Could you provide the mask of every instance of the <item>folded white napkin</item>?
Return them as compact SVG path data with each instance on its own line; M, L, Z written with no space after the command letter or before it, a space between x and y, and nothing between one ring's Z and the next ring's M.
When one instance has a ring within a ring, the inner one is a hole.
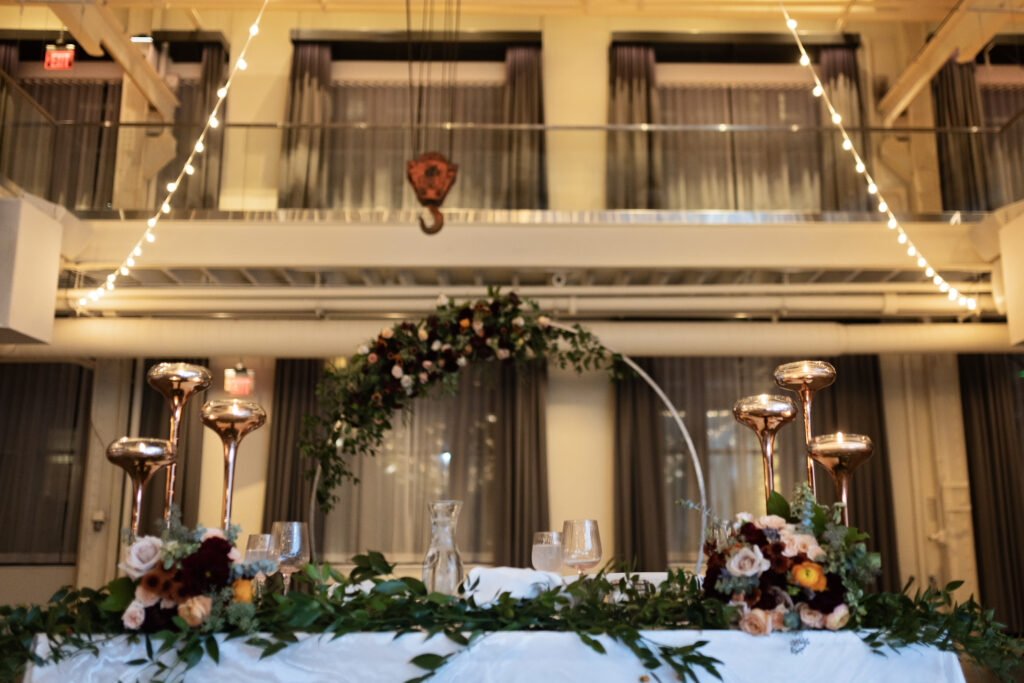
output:
M465 589L465 597L473 597L478 605L483 606L492 603L503 593L509 593L513 599L529 599L537 597L542 592L562 585L562 577L556 573L517 568L505 567L490 568L484 567L474 567L469 572L463 584Z

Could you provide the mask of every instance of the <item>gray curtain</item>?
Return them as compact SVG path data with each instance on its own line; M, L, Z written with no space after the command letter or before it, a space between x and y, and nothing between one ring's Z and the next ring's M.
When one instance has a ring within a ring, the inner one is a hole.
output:
M999 133L987 136L988 179L990 186L990 207L1001 207L1024 198L1024 115L1024 86L987 86L981 88L981 101L985 126L1005 127Z
M870 208L863 176L856 172L850 153L841 149L842 138L837 132L822 132L821 151L821 207L823 211L864 211ZM855 48L847 46L821 47L818 59L818 72L829 97L838 111L842 113L844 126L849 130L861 127L864 120ZM859 132L851 132L850 136L856 150L866 159L871 149L866 135ZM828 127L829 114L822 103L820 121Z
M501 365L499 411L498 420L501 448L496 465L497 477L496 516L498 532L495 547L495 564L518 567L530 566L533 532L548 529L549 521L546 451L546 409L547 365L540 360L518 367L511 364Z
M805 128L817 126L819 121L818 103L806 87L781 85L768 87L756 84L728 86L667 85L659 87L662 123L669 124L712 126L725 123L740 126L801 126L805 130L730 130L723 132L715 130L665 132L658 135L663 141L665 207L695 210L800 210L813 211L821 209L820 144L817 132Z
M205 394L194 395L184 409L180 429L175 485L175 503L181 511L183 523L192 529L198 522L199 493L202 469L203 426L200 419L201 406L207 399ZM170 408L162 395L147 385L143 377L138 436L168 439L170 434ZM167 470L163 468L155 474L146 488L140 519L140 533L159 535L163 529L163 516ZM143 373L159 362L183 362L209 367L209 358L148 358L143 361Z
M1018 542L1024 535L1024 385L1024 355L961 355L959 359L959 375L962 401L979 583L981 602L995 611L995 619L1006 625L1007 630L1019 636L1024 634L1024 587L1021 582L1024 571L1024 554Z
M873 355L851 355L830 359L837 371L836 383L815 395L813 412L813 434L833 433L838 431L868 435L875 445L871 459L857 470L853 477L849 495L851 524L870 535L869 549L879 551L883 559L882 572L876 587L885 591L899 591L902 587L899 571L891 478L878 358ZM824 504L837 500L832 479L823 468L816 466L817 499Z
M991 208L988 199L987 164L984 139L981 135L960 132L956 133L937 133L940 177L944 210L984 211ZM974 63L960 64L950 60L932 80L936 127L963 128L983 125Z
M0 479L2 490L0 503L0 564L74 564L77 550L83 474L88 436L93 372L78 365L63 363L0 363Z
M286 128L283 139L279 204L283 208L329 208L327 173L328 132L322 125L332 120L331 111L332 104L330 92L331 50L329 43L294 43L288 100L285 121L300 127Z
M658 134L637 131L610 131L608 135L606 183L607 207L618 209L657 209L666 207L662 191L662 150ZM655 76L655 55L652 47L639 45L612 45L609 55L609 124L627 124L660 123L662 111Z
M668 536L665 521L664 469L655 454L659 453L665 441L663 407L657 397L647 384L638 377L630 375L616 385L616 419L614 460L615 474L615 532L619 555L617 559L640 571L663 571L669 564L667 544ZM642 359L638 362L649 374L653 369L653 361Z
M0 69L11 78L17 78L18 68L20 64L19 47L19 43L15 41L0 41Z
M57 128L55 134L47 126L29 125L12 140L11 157L6 158L14 165L9 174L13 178L37 176L25 167L35 167L49 171L48 183L41 195L54 202L75 210L109 209L112 196L118 127L105 127L99 124L105 121L118 121L120 116L121 86L119 81L42 79L22 81L22 85L29 95L43 106L57 120L66 123ZM28 121L38 122L38 114L22 106ZM40 183L34 181L29 185L22 185L27 191L38 192ZM46 160L40 164L40 156Z
M262 530L249 530L249 533L269 533L274 521L309 521L309 506L312 489L312 470L315 463L302 457L298 445L303 428L303 416L312 414L317 410L316 387L323 374L325 363L323 359L278 359L275 364L274 389L270 426L270 454L268 465ZM311 531L316 535L311 541L318 554L322 552L324 527L322 514L317 510Z
M504 184L504 209L547 209L545 136L543 131L512 131L507 134ZM503 95L504 123L515 124L540 124L544 123L541 52L539 47L511 47L506 50L506 79Z
M216 42L202 45L200 76L198 80L180 80L177 95L180 103L174 115L175 126L173 132L177 140L177 157L162 169L158 176L157 188L161 188L175 179L193 150L193 146L217 100L216 92L226 81L228 68L227 55L222 45ZM176 205L180 208L199 208L214 209L218 207L219 199L224 138L223 127L208 129L206 136L204 153L194 157L195 174L186 177L176 195ZM218 118L224 122L227 117L225 100L218 113Z

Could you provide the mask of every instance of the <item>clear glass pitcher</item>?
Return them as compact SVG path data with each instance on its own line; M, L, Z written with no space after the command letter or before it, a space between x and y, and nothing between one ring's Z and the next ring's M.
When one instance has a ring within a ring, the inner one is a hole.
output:
M423 564L423 580L428 591L454 595L464 575L463 563L456 544L455 537L458 516L462 506L462 501L454 500L439 500L426 503L431 517L431 542Z

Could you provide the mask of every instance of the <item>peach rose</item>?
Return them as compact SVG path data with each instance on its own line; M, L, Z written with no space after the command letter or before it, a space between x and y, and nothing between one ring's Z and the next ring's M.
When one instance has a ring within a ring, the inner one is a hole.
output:
M839 604L825 619L825 627L829 630L835 631L844 627L848 622L850 618L849 608L844 604Z
M824 553L813 536L809 534L795 534L783 528L780 532L780 540L784 545L783 555L787 557L794 557L801 553L807 555L809 559L813 559L812 555L808 554L808 550L816 555Z
M389 327L384 327L380 333L380 337L385 339L389 339L393 337L394 333L393 329Z
M145 619L145 607L137 600L131 603L126 609L122 616L123 625L128 629L133 630L138 630L141 626Z
M119 566L131 579L137 580L159 564L162 539L152 536L142 536L125 549L123 561Z
M199 626L204 621L211 611L212 601L210 597L206 596L194 596L178 606L178 615L191 627Z
M825 615L819 611L812 609L807 603L801 603L798 608L798 614L803 625L809 628L816 629L820 629L824 627L825 621Z
M770 619L772 630L782 630L784 626L784 617L787 612L785 605L780 604L767 613Z
M779 530L785 527L787 523L785 519L776 515L764 515L754 522L756 527L760 529L774 529Z
M817 541L812 535L806 534L800 534L795 537L798 552L802 553L812 560L824 555L825 551L820 546Z
M732 576L754 576L770 568L771 564L763 555L759 547L756 546L752 547L743 547L734 553L729 559L726 564L726 569Z
M769 635L772 631L772 619L764 609L756 608L751 610L742 616L739 622L739 626L742 631L754 636Z
M134 597L134 601L139 603L144 607L149 607L160 601L161 597L159 593L148 589L145 585L140 583L136 588Z

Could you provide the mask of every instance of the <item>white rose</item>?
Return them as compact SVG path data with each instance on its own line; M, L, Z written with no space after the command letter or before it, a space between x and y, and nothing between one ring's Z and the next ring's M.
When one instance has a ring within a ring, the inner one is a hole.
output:
M369 353L369 349L367 345L363 344L365 345L360 345L357 350L357 352L361 355L366 355Z
M848 622L850 618L849 608L845 604L841 604L834 608L832 612L825 617L825 627L829 630L835 631L844 627Z
M545 327L549 325L550 323L550 319L546 316L541 315L537 319L538 324Z
M396 363L392 368L391 373L395 379L402 378L404 373L403 369L401 365Z
M760 529L774 529L779 530L785 527L787 523L785 519L776 515L764 515L755 522L755 526Z
M448 305L450 300L446 295L440 294L437 299L437 306L442 307Z
M800 619L804 626L814 629L820 629L824 627L825 617L821 612L813 609L806 603L801 603L798 608L798 612Z
M457 365L460 367L464 367L467 365L468 361L464 356L460 356L457 360Z
M429 334L425 327L419 327L417 334L419 340L424 341L428 340Z
M131 579L137 580L157 565L160 559L160 552L162 548L162 539L152 536L139 537L135 542L125 549L123 561L119 566Z
M522 327L525 325L525 321L522 316L518 316L511 321L513 325L518 327Z
M472 323L472 327L475 332L477 332L481 331L484 327L484 323L481 321L477 320Z
M726 564L726 569L732 576L755 576L771 567L771 562L764 558L759 547L749 547L745 546L734 553L729 559Z
M435 340L431 345L431 350L436 352L442 348L442 345L440 340Z
M400 383L403 388L408 388L412 386L413 382L413 378L408 375L403 375L400 380Z
M503 348L499 348L496 352L496 357L501 360L508 359L510 356L510 350Z
M751 610L742 616L739 622L739 626L742 631L754 636L769 635L772 631L772 620L768 613L762 609L756 608Z
M145 619L145 608L139 601L133 601L126 609L122 616L123 625L128 629L133 630L138 630L141 626Z
M753 521L753 517L750 513L742 512L735 515L738 524L742 525L744 523L751 522Z

